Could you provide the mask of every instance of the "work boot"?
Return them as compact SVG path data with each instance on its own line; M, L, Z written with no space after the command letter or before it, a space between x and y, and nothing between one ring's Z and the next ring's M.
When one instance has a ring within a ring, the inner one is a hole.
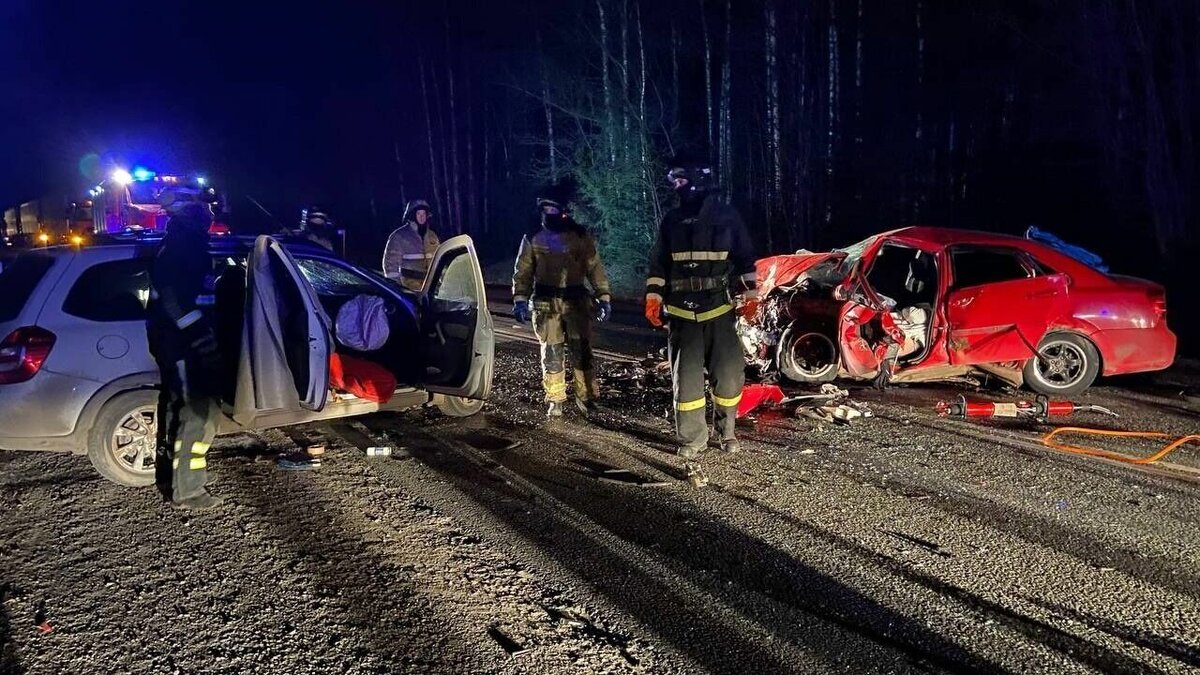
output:
M681 445L677 450L677 455L685 459L693 459L697 457L705 446L699 446Z
M740 444L737 439L726 439L721 442L721 450L728 454L735 454L741 452Z
M177 509L184 510L206 510L218 507L224 503L223 499L206 492L177 502L173 502L173 506Z
M552 418L559 418L563 416L564 412L564 403L560 401L554 401L549 403L547 411L547 417Z
M588 400L584 400L576 398L575 401L576 406L585 417L589 417L599 411L599 407L594 401Z

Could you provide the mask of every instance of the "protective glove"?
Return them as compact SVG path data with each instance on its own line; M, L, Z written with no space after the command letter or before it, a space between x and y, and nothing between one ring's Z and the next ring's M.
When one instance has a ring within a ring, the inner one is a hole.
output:
M612 310L611 302L607 300L602 300L598 302L597 313L597 318L599 322L606 322L611 318Z
M645 302L645 317L652 326L657 327L662 327L663 323L662 318L662 302L659 298L651 296L647 296Z
M531 320L531 311L527 299L514 302L513 313L514 318L520 323L529 323Z

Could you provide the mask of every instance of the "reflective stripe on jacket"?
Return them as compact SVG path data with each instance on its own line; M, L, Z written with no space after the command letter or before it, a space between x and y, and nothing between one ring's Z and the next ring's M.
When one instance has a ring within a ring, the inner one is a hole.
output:
M646 287L646 296L661 299L668 315L680 319L702 322L723 315L732 309L731 294L752 293L756 285L754 249L745 226L737 211L715 195L709 195L699 210L690 214L678 207L664 215L650 258Z
M610 300L611 289L593 237L580 225L572 222L556 231L543 227L536 232L523 237L516 261L513 279L513 301L528 300L532 297L587 297L589 294L601 300ZM584 283L591 284L590 294Z
M426 228L423 235L415 222L410 221L391 233L385 246L383 258L383 273L390 279L415 279L422 282L440 243L438 235L430 228Z

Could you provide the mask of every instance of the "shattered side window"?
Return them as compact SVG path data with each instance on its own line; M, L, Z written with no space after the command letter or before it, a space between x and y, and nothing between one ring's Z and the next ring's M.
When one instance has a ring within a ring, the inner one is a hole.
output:
M879 235L873 235L865 239L852 245L834 250L834 252L838 252L845 253L844 263L844 269L848 269L859 261L867 249L877 240Z

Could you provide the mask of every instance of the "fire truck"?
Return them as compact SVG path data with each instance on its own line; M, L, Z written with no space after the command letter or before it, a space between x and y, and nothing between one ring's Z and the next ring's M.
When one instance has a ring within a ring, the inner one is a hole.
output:
M107 179L91 189L88 193L91 200L94 232L98 234L117 234L142 231L160 231L165 228L167 216L160 204L160 197L166 192L174 190L196 192L212 205L214 214L222 214L218 192L201 176L187 176L160 174L138 166L131 171L119 168L113 171ZM224 225L214 223L214 232L221 230L228 231Z

